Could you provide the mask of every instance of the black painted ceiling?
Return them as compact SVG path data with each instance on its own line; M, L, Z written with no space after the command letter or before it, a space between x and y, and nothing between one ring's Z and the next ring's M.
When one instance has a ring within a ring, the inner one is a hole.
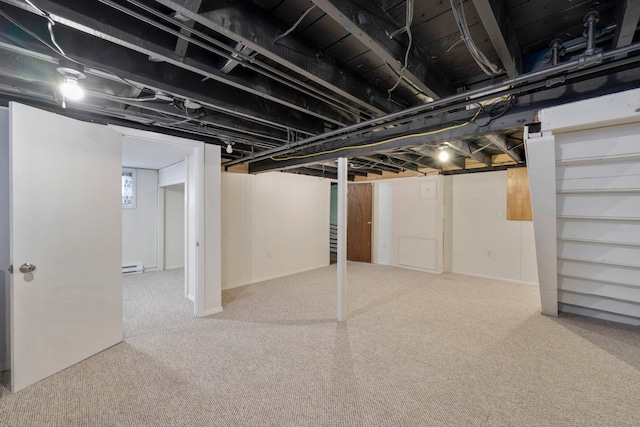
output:
M334 158L349 156L353 177L409 170L450 173L474 169L487 170L526 163L522 142L522 127L535 122L536 112L543 107L639 86L640 76L636 66L640 2L633 0L609 1L558 0L117 0L0 0L0 96L5 102L14 100L85 120L123 124L233 147L233 153L222 152L231 165L248 164L251 172L282 170L331 177L335 176ZM57 68L80 69L86 77L79 82L88 92L82 101L64 103L57 86L63 78ZM554 39L559 47L555 66L549 48ZM449 162L437 160L442 148L452 153Z

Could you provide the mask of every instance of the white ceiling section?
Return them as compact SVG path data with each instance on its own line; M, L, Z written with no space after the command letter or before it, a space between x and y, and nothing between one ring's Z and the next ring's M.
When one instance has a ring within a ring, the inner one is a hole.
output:
M185 160L185 156L194 150L190 147L184 147L162 143L155 141L128 136L123 136L122 151L122 165L126 167L158 170Z
M185 156L193 152L193 147L198 146L202 142L177 137L114 125L108 125L113 129L123 135L122 140L122 166L141 169L149 169L158 170L175 164L184 160Z

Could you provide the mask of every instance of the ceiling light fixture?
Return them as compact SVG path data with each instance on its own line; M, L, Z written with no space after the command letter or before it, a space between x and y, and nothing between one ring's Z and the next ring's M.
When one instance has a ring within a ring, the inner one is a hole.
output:
M60 93L62 96L62 107L66 109L66 100L77 101L83 98L84 94L84 90L78 81L78 80L87 78L84 72L84 67L81 65L65 59L61 59L59 63L58 72L63 75L63 80L59 87Z
M229 154L231 154L233 152L233 148L231 142L227 142L226 152Z
M448 145L447 143L443 143L438 149L440 150L438 157L441 162L445 162L449 160L450 156L449 152L446 149Z
M184 101L184 105L187 109L194 110L200 109L202 106L202 105L194 101L187 99Z

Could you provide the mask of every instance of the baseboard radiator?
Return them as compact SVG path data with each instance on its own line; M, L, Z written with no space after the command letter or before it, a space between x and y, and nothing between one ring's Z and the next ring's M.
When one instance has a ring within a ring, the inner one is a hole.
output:
M143 273L144 269L143 264L141 263L136 263L138 264L133 264L123 265L122 270L122 275Z

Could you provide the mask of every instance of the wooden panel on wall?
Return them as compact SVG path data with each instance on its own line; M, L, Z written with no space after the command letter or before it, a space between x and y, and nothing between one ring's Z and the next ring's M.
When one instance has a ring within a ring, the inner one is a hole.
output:
M507 170L507 220L522 221L532 221L532 214L529 181L527 168L512 168Z

